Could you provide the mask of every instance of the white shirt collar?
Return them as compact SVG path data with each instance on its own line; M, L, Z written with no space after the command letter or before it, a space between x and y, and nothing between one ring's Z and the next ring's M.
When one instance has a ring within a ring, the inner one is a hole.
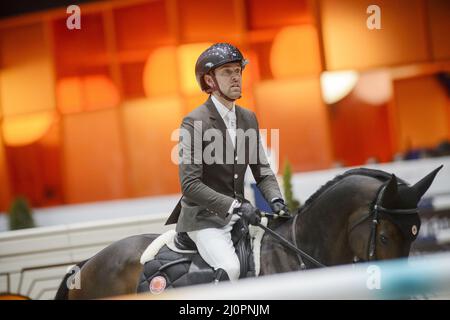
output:
M231 110L229 109L220 102L215 96L211 95L211 98L217 110L223 119L225 119L225 118L229 112L233 113L234 115L236 114L235 109L235 103L233 103L233 106Z

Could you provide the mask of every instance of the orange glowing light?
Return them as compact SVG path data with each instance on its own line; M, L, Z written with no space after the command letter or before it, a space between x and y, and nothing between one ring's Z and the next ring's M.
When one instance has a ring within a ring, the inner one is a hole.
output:
M177 68L176 64L177 62L176 47L172 46L167 47L162 47L155 50L148 58L144 68L143 77L143 85L146 96L150 97L175 94L177 90Z
M292 26L283 28L276 36L271 49L270 58L270 64L272 72L275 78L281 78L306 75L318 74L321 70L320 54L317 33L316 29L310 25L303 25L301 26Z
M179 46L177 52L178 63L180 72L179 78L181 90L184 94L191 94L199 92L200 89L195 77L195 66L197 59L201 53L211 45L211 43L197 43L193 44L188 44Z
M53 63L47 43L43 23L37 23L24 26L5 28L1 30L1 43L0 47L1 59L0 103L2 110L4 116L14 116L29 113L45 111L51 111L55 108Z
M82 111L83 107L83 97L82 81L80 77L67 77L59 80L57 84L56 93L57 100L58 106L62 113L67 113L78 112Z
M321 74L320 80L322 91L322 95L324 102L328 104L332 104L336 103L342 99L346 96L352 91L356 84L358 80L358 72L350 70L348 71L330 72L326 71Z
M45 111L31 114L12 116L8 116L3 119L3 126L2 126L4 141L6 145L13 146L21 146L30 144L40 139L48 130L55 119L55 115L53 111Z
M92 75L84 78L84 88L86 103L86 109L91 110L97 109L110 108L114 107L118 105L120 101L120 97L117 88L111 79L106 76L102 75Z
M59 108L62 113L68 113L79 112L85 110L95 110L115 107L120 101L120 96L117 87L110 78L104 75L91 75L83 77L72 77L60 79L57 85L57 92L56 94Z
M392 95L392 81L388 70L378 70L369 72L361 73L358 81L354 89L354 94L362 100L372 105L380 105L389 101Z

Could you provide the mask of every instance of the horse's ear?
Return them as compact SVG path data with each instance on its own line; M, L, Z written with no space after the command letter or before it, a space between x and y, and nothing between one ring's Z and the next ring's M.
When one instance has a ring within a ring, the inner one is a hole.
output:
M389 207L394 203L397 196L397 190L398 192L397 185L397 180L396 175L392 174L390 179L387 184L383 195L383 204L384 206Z
M397 192L397 187L398 183L395 174L392 174L390 179L386 187L386 188L385 192L392 193L392 194L396 194Z
M443 165L442 165L435 169L419 181L413 186L410 188L415 191L416 197L418 202L429 188L434 180L438 172L442 169Z

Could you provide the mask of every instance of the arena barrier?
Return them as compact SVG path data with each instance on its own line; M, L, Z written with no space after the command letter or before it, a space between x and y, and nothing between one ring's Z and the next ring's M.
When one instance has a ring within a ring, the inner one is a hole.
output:
M115 299L140 299L151 300L155 299L172 300L259 300L330 299L450 299L450 252L430 255L373 263L364 263L304 271L272 275L258 278L242 279L235 283L224 282L216 285L212 284L194 286L187 288L171 289L158 294L153 293L115 297Z
M88 222L5 232L0 234L0 295L10 294L35 299L53 299L57 289L68 269L75 264L91 257L113 242L129 236L147 233L160 233L174 227L172 226L163 226L169 214L151 214L143 216L92 222Z

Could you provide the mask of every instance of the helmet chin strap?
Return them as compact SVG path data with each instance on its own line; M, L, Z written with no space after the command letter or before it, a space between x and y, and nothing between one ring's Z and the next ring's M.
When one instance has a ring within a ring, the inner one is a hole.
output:
M238 99L241 98L241 94L238 98L234 99L230 98L222 92L219 86L216 78L214 73L212 73L211 76L213 80L214 84L214 87L210 89L212 89L212 91L217 90L220 96L226 100L232 102L233 102Z

